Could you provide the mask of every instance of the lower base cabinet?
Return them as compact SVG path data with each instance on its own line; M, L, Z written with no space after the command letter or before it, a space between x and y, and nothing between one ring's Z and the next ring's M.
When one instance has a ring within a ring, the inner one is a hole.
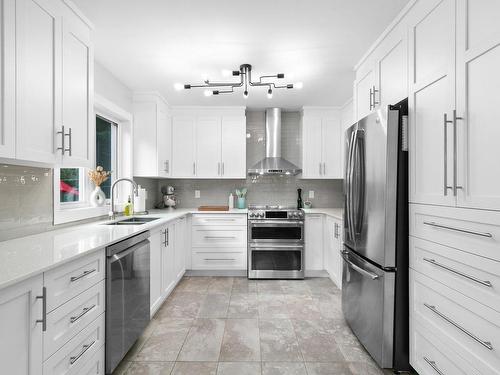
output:
M341 230L342 226L342 220L328 216L325 218L324 235L324 267L332 281L336 284L339 289L342 285L342 265L343 261L341 256L342 244L342 234Z

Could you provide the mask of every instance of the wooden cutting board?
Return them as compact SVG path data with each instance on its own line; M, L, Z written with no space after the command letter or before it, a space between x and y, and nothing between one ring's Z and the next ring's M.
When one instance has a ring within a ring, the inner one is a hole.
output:
M198 209L198 211L229 211L229 206L199 206Z

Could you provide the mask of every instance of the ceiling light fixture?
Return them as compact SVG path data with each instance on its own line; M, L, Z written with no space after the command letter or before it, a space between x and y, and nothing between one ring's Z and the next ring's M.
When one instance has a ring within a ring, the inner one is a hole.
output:
M204 79L204 84L199 85L187 84L182 85L184 89L201 88L205 88L205 95L207 96L224 94L229 93L235 93L234 88L244 87L243 97L247 98L249 94L248 91L248 86L254 87L259 86L268 87L267 94L268 98L271 99L273 95L273 89L301 89L303 86L302 82L298 82L294 84L278 84L270 79L284 79L285 77L284 73L280 73L273 75L266 75L259 77L258 81L253 82L251 76L252 66L249 64L241 64L239 70L232 71L232 76L240 76L240 82L211 82L208 78ZM229 71L224 71L225 76ZM176 89L180 87L176 83Z

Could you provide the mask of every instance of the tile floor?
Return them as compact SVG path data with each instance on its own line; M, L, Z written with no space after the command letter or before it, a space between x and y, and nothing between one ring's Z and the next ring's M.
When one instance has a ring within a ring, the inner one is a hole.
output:
M328 278L313 278L299 281L285 280L267 280L251 281L244 278L220 277L184 277L152 320L145 332L132 349L114 374L127 375L328 375L379 375L391 373L381 371L362 347L342 318L340 291Z

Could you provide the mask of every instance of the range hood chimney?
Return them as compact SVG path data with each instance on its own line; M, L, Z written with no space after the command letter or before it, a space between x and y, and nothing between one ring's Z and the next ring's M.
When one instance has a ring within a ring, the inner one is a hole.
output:
M303 170L281 157L281 108L270 108L266 110L266 157L257 163L248 170L248 175L298 175Z

